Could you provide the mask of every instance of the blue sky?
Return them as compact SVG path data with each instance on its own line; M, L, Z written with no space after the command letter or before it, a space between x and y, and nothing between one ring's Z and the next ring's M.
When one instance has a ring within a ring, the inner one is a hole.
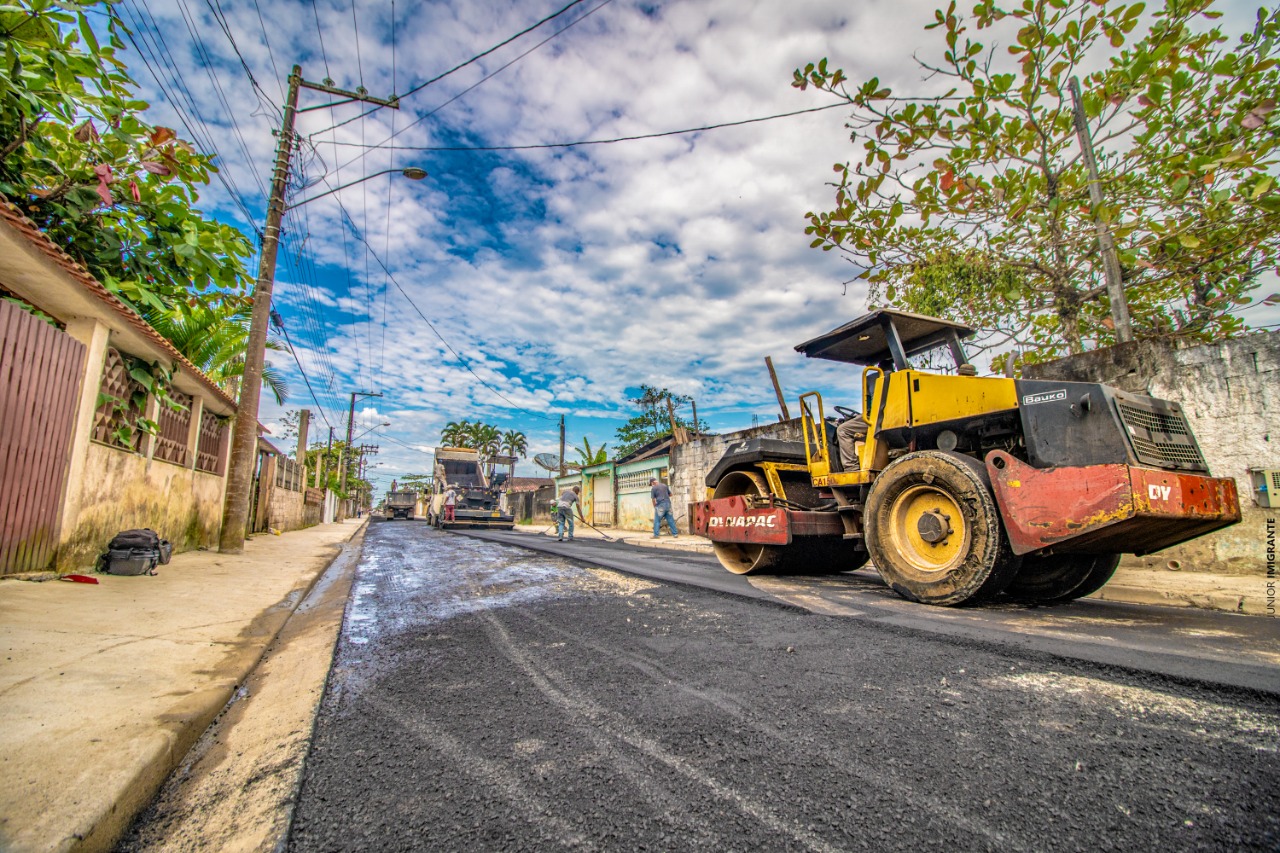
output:
M556 450L559 416L567 417L569 442L614 443L614 429L633 413L626 401L643 382L692 396L712 430L729 430L778 417L763 358L772 355L789 399L816 386L834 402L849 403L857 383L846 369L798 357L792 346L866 312L865 288L841 283L857 272L834 254L809 250L803 214L831 204L830 165L853 155L842 109L688 135L568 149L509 151L410 151L366 146L514 146L648 134L819 107L831 98L790 88L792 69L828 56L857 80L875 75L904 93L926 86L911 57L936 43L922 28L936 4L920 0L792 2L587 0L556 20L484 59L403 99L401 109L370 113L353 104L304 112L292 194L294 202L382 170L421 165L431 174L423 182L380 176L289 212L274 300L328 422L342 435L350 390L382 392L358 404L355 431L382 448L372 472L381 489L396 475L427 470L441 427L450 420L479 419L528 434L531 453ZM569 0L465 0L425 3L403 0L124 0L120 7L165 85L160 87L132 49L124 56L159 122L213 141L230 188L216 181L201 198L204 209L244 227L261 227L285 76L296 62L306 78L382 96L409 89L515 34L564 5ZM277 431L283 409L317 408L290 356L273 352L268 359L290 377L292 397L282 408L264 395L261 420ZM302 106L325 105L329 96L304 91ZM1254 323L1279 319L1260 308L1245 315ZM1246 3L1221 5L1244 15Z

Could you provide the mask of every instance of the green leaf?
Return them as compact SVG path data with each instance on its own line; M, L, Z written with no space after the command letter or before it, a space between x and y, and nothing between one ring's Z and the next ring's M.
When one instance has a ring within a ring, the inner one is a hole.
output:
M100 52L98 41L89 23L87 16L81 14L79 17L79 30L87 45L92 53L96 54Z

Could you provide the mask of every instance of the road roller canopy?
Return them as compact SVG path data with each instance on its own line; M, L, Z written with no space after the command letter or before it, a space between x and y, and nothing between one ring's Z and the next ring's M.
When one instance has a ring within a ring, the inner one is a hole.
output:
M907 369L909 357L942 346L949 348L957 366L968 363L959 341L973 335L975 330L964 325L928 316L888 309L879 309L823 335L798 345L794 348L809 357L863 365L890 365L899 370Z

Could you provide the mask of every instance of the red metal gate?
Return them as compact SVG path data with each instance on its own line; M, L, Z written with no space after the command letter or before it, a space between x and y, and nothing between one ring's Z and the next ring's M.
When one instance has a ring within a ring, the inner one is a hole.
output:
M48 568L55 554L63 488L86 348L64 332L7 301L0 301L0 575Z

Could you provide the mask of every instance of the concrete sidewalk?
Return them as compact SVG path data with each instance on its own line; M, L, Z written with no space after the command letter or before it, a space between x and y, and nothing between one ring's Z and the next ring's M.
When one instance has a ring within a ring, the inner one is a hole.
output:
M1122 563L1109 583L1090 598L1127 603L1198 608L1253 615L1266 615L1266 574L1260 569L1257 575L1220 574L1189 570L1167 571L1128 567ZM576 521L575 536L586 538L608 538L638 547L648 547L713 554L712 543L703 537L683 533L672 539L664 528L661 538L653 539L651 531L620 530L611 528L595 529ZM536 525L517 525L515 530L526 534L555 536L555 528Z
M129 577L94 575L100 583L0 581L0 721L0 851L108 850L236 692L316 580L364 525L366 519L253 538L240 556L191 551L177 556L155 576Z

